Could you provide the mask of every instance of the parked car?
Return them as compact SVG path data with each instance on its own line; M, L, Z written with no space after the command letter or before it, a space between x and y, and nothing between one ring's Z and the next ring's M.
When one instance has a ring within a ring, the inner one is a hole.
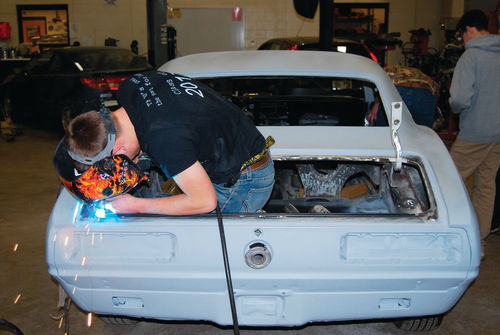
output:
M277 38L271 39L263 43L257 50L320 50L319 39L318 37L304 36L306 37L293 37ZM339 38L334 38L332 45L332 51L355 54L369 58L378 63L379 61L375 54L365 42Z
M136 55L128 50L111 47L67 47L61 48L48 49L32 60L21 70L6 80L2 86L4 93L3 107L10 112L15 122L30 123L55 129L62 129L61 119L64 125L74 116L84 111L104 105L112 109L117 108L116 91L121 82L134 73L152 69L151 65L143 58Z
M275 185L270 199L261 212L224 214L223 218L236 312L240 326L297 326L317 321L336 321L392 318L399 328L413 330L430 330L438 327L444 314L454 306L477 275L480 262L480 243L477 223L466 189L444 144L430 128L416 125L392 82L381 67L366 58L347 54L310 51L239 51L207 53L176 58L158 69L196 78L238 104L259 127L264 136L272 135L277 142L270 148L276 170ZM79 307L118 322L134 318L170 320L207 320L225 326L233 323L216 214L177 216L145 215L119 215L102 208L103 203L84 204L62 187L48 222L46 241L49 273L56 279ZM389 125L377 127L366 126L365 115L376 94L380 97Z

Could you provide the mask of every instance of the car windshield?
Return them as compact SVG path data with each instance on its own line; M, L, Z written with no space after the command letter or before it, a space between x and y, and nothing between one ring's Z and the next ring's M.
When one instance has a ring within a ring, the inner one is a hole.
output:
M250 119L258 126L322 125L329 126L364 126L367 113L377 96L377 89L373 83L362 80L337 77L285 76L265 76L261 77L232 77L204 78L200 80L226 97L241 108Z
M143 57L140 57L127 50L115 49L117 50L84 50L72 52L71 56L75 63L76 63L85 71L117 70L120 69L137 69L152 68Z

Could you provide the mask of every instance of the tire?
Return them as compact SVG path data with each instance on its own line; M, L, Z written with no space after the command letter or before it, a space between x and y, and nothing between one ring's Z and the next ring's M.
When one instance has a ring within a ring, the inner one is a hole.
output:
M395 326L401 330L412 331L431 331L436 329L440 326L443 319L442 314L437 316L431 316L419 318L403 319L398 320L394 322Z
M138 323L139 319L120 316L108 315L99 315L99 318L104 322L108 324L117 325L133 325Z

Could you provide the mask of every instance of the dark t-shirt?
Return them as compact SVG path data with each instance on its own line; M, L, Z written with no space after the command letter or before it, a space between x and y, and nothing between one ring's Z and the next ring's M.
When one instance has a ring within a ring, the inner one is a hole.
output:
M162 169L168 177L174 176L198 161L202 164L213 183L224 183L237 174L245 161L262 151L265 145L264 137L238 107L207 86L188 77L170 73L152 71L134 75L119 86L118 101L125 109L134 126L142 150L150 156Z

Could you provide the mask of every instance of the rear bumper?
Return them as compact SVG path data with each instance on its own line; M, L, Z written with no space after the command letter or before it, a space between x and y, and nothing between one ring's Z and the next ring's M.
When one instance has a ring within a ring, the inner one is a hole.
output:
M239 324L249 326L297 326L316 321L334 321L380 319L442 314L450 309L464 292L470 282L464 282L457 286L448 290L404 291L389 290L383 291L374 291L336 292L334 282L330 291L294 291L287 288L266 291L235 289L235 298ZM99 314L121 315L142 318L170 320L207 320L222 325L231 325L232 321L229 300L221 278L220 292L205 292L200 281L199 291L131 290L77 288L74 294L69 294L81 308ZM62 281L63 286L67 292L71 293L75 286ZM240 287L241 281L235 277L232 285ZM169 280L165 279L166 285ZM280 286L278 280L276 285Z

